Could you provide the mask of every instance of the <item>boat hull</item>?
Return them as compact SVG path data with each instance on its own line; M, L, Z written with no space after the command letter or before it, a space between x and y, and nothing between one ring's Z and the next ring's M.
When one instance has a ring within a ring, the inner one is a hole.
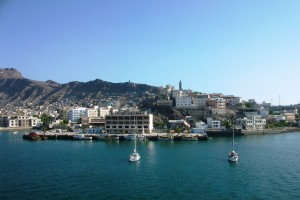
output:
M238 154L234 151L233 151L229 153L228 156L228 161L233 162L238 162L239 158Z
M132 153L129 157L129 161L132 162L136 162L140 160L140 155L136 152Z

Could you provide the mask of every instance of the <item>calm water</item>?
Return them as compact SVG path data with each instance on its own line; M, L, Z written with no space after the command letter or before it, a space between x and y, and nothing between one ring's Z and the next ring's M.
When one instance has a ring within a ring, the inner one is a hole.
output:
M236 137L237 144L236 148L240 155L240 162L236 164L227 162L227 155L231 148L231 138L214 138L209 141L189 141L183 142L157 141L137 142L137 148L142 157L139 163L128 163L128 157L134 145L129 141L112 142L96 141L73 141L53 140L32 142L22 139L22 133L14 134L3 131L0 135L0 199L149 199L296 199L300 199L300 133L295 133L255 136Z

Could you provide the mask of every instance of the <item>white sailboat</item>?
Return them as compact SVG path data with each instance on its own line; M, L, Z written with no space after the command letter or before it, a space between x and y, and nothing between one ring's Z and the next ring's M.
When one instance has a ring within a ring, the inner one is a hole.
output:
M136 143L137 139L137 135L135 132L134 137L134 148L133 153L130 154L129 159L130 162L135 162L139 161L141 157L137 151L136 150ZM135 125L135 121L134 119L134 123Z
M228 160L231 162L238 162L239 158L238 153L234 151L234 147L235 143L234 138L234 125L233 127L233 131L232 146L232 150L228 155Z
M130 162L135 162L139 161L141 157L137 151L136 150L136 139L137 141L136 137L136 133L135 135L134 144L134 148L133 153L130 154L129 159Z

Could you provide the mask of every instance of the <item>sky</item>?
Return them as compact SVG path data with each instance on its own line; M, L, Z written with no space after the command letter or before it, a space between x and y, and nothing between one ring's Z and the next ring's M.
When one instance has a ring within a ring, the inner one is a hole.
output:
M86 82L97 79L117 83L128 81L156 86L165 86L171 83L177 90L179 81L182 81L183 88L204 93L220 93L242 97L243 100L254 99L259 103L264 101L277 105L287 105L300 103L299 81L300 71L300 0L253 0L249 1L233 0L97 0L0 0L0 68L16 68L26 78L42 81L51 80L61 83L76 81Z

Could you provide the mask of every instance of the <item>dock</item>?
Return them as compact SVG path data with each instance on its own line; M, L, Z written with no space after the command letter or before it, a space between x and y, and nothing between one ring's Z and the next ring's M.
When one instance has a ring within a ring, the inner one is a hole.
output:
M27 133L23 135L23 139L26 140L75 140L73 137L79 133L69 132L58 133L48 132L43 133L35 132L30 132L32 133ZM177 141L181 141L184 136L188 135L192 135L198 139L196 140L207 140L210 138L206 135L200 134L176 134L172 135L174 140ZM158 137L161 136L167 135L167 133L153 133L151 134L143 134L143 136L145 136L147 140L152 141L158 141ZM87 137L92 137L92 140L104 140L99 138L103 134L83 134ZM125 141L125 135L128 135L126 134L107 134L108 137L114 136L118 136L118 140L121 141Z

